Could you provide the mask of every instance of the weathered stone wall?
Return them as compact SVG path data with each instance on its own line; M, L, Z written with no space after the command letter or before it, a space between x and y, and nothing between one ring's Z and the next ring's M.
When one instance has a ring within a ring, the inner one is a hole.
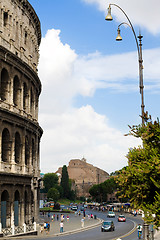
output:
M27 0L0 0L0 45L4 47L14 54L21 58L25 62L31 67L36 70L38 64L39 54L38 48L41 40L41 36L40 23L38 18L34 10L30 4Z
M109 178L109 174L103 170L92 165L86 162L86 159L83 158L82 160L76 159L70 160L68 167L67 167L69 178L74 180L75 182L75 187L78 196L84 196L88 197L89 195L88 190L89 192L89 188L95 184L98 184L103 182ZM62 168L59 168L57 172L55 173L62 173Z
M38 123L38 106L39 96L41 92L41 83L37 74L37 67L39 56L38 49L41 38L40 22L34 10L27 0L0 0L0 200L0 221L3 227L9 227L15 224L22 225L33 221L38 221L39 197L40 169L39 158L40 140L43 132Z

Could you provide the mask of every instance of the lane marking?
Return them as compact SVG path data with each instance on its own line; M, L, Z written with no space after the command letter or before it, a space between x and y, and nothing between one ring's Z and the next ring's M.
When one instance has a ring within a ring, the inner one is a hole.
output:
M134 226L132 230L131 230L127 233L119 237L118 238L122 238L126 237L130 235L136 230L138 225L136 224L137 223L129 219L129 221L133 222L134 224ZM112 239L110 240L117 240L117 238L116 238Z

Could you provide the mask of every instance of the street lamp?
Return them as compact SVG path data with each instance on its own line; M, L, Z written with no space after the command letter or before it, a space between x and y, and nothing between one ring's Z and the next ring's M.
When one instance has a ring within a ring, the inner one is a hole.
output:
M109 4L108 13L105 19L105 20L110 21L114 20L113 19L111 13L111 7L112 5L120 9L126 17L129 23L123 22L118 26L118 31L117 29L118 34L116 40L121 42L122 38L120 34L120 26L124 24L128 25L131 29L134 35L136 42L138 54L139 70L139 85L141 97L141 112L142 122L142 126L144 126L144 122L146 118L146 115L144 111L144 106L145 108L144 101L144 96L143 91L144 87L143 82L143 71L142 48L142 41L143 35L142 37L140 33L138 37L139 41L139 44L137 38L137 37L134 30L133 26L129 18L123 9L116 4Z

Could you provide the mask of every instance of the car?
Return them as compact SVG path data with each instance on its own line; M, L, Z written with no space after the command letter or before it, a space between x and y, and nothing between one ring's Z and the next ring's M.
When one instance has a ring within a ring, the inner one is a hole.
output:
M115 217L115 213L113 211L109 211L107 215L107 217L113 217L114 218Z
M115 229L115 227L113 221L103 221L101 226L101 230L102 232L107 231L114 231Z
M78 207L77 206L73 206L72 205L71 210L76 211L77 211Z
M123 215L119 215L118 220L118 222L126 222L126 217Z

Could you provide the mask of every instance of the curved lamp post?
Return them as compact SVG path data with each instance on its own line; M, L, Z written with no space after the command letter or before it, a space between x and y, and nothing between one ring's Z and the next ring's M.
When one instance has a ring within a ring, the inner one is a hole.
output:
M114 20L113 19L111 13L111 5L115 6L121 10L126 17L129 23L123 22L118 26L118 31L117 29L118 34L116 40L121 42L122 38L120 34L120 26L124 24L126 24L131 28L132 32L133 32L137 47L138 54L139 70L139 85L141 97L141 109L142 125L144 125L144 122L147 117L144 111L144 106L145 108L144 101L144 95L143 91L144 87L143 82L143 71L142 48L142 41L143 35L142 37L140 33L138 37L139 41L139 44L137 38L137 37L134 30L133 26L129 18L122 8L120 7L116 4L109 4L108 13L105 19L105 20L110 21Z

